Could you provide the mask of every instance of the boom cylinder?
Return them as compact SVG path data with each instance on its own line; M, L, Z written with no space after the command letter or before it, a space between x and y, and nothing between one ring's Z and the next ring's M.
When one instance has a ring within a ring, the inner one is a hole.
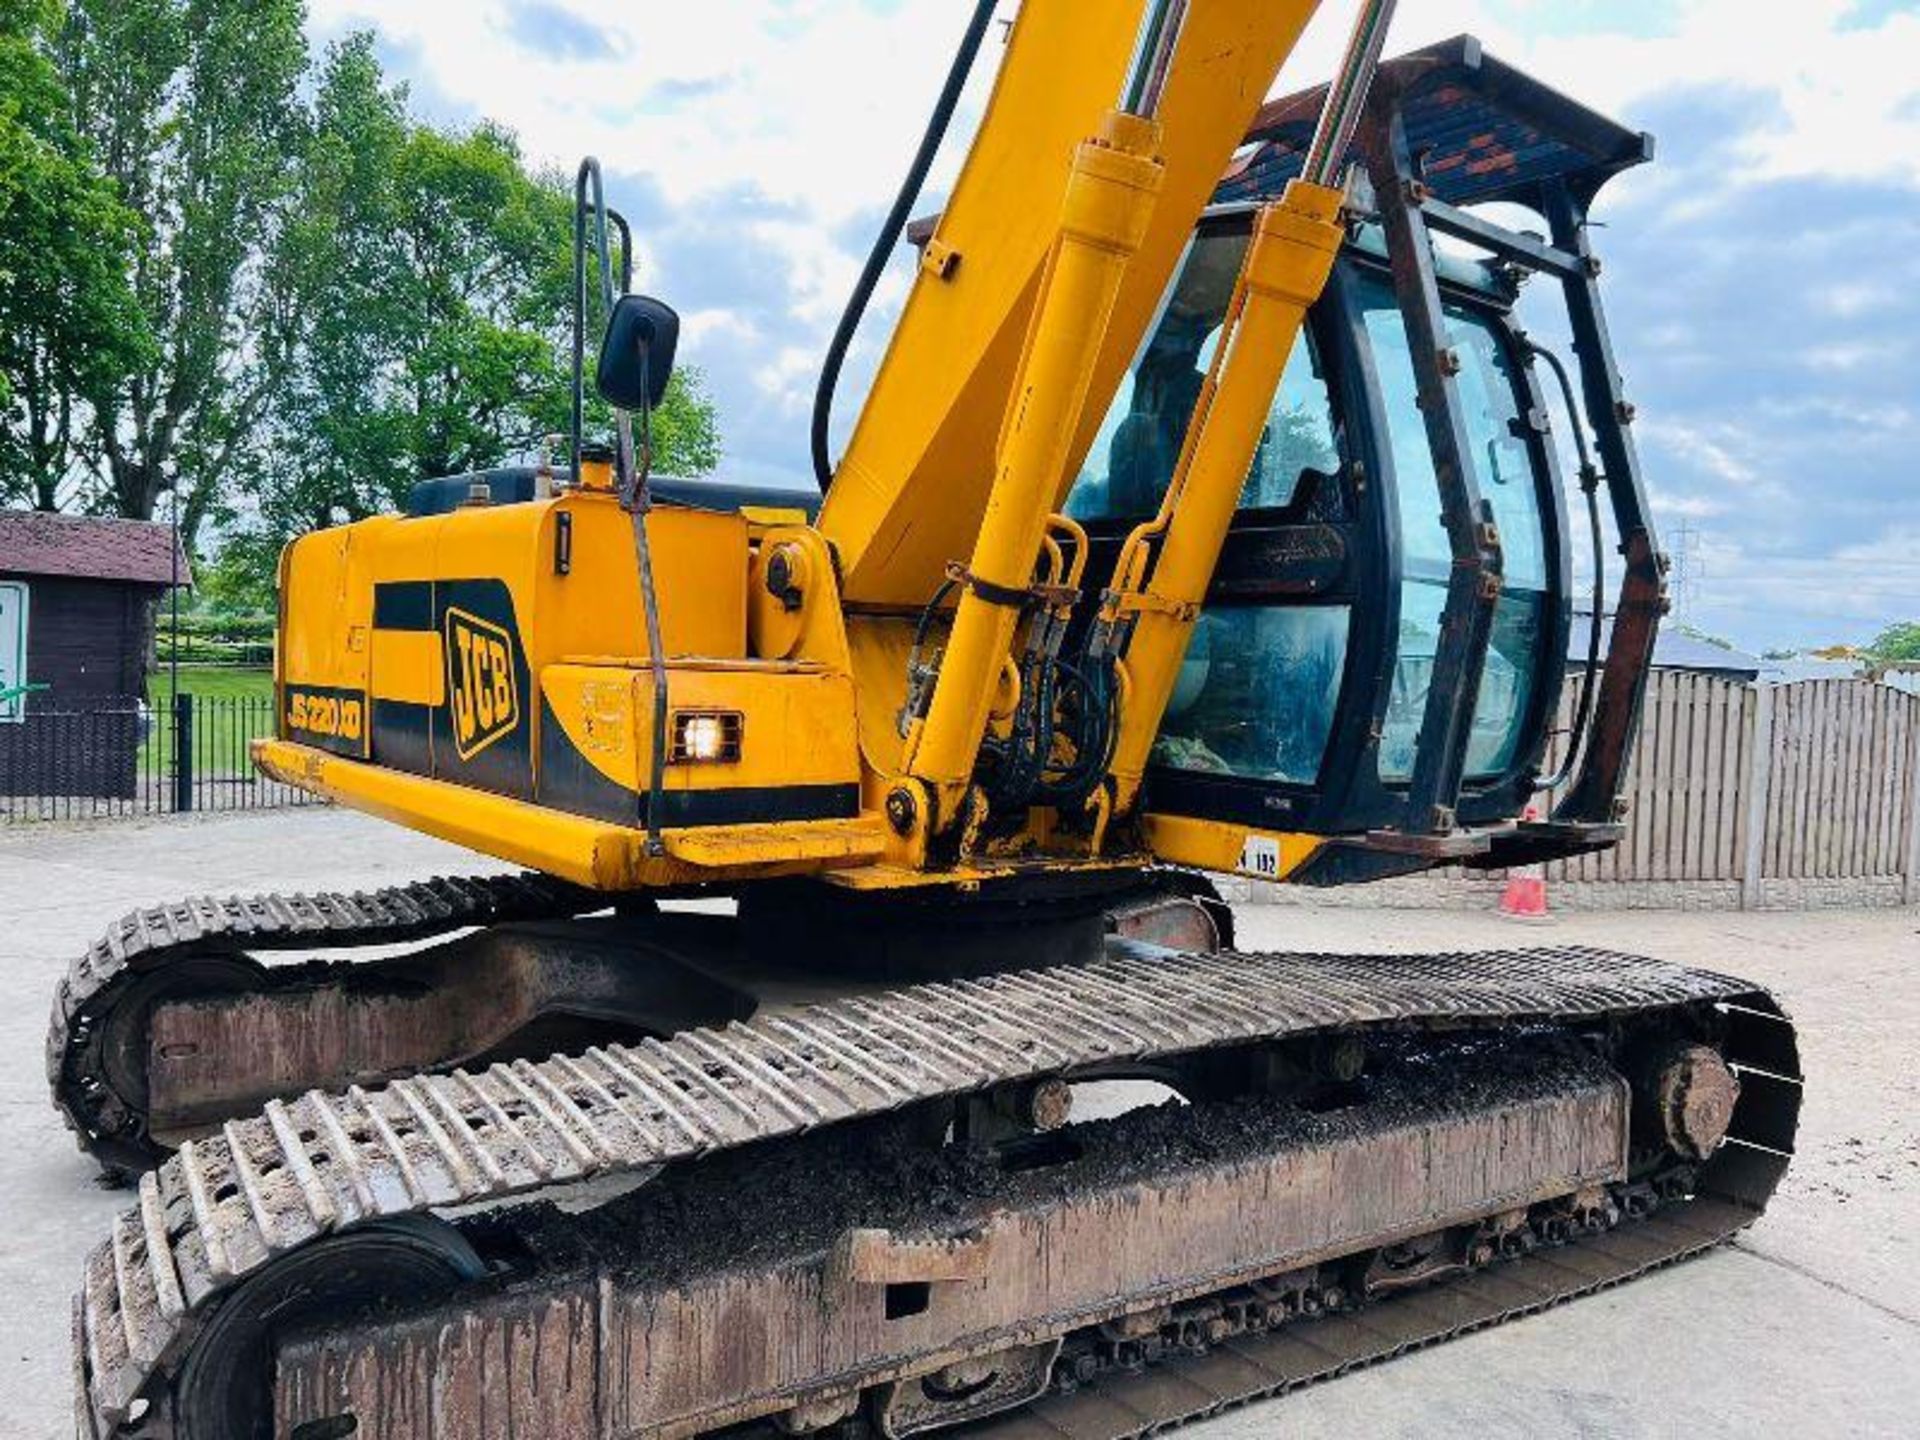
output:
M1069 179L1058 240L1009 404L998 453L997 470L926 718L911 741L905 769L933 790L936 830L954 821L971 778L997 687L1021 614L1018 596L1030 587L1047 520L1128 262L1144 238L1163 171L1155 156L1159 128L1148 118L1114 110L1097 137L1079 145Z
M1330 85L1300 176L1258 218L1237 288L1235 309L1215 367L1195 406L1187 441L1157 516L1129 537L1101 612L1102 628L1119 639L1126 679L1111 770L1115 813L1127 813L1138 797L1146 765L1277 389L1307 311L1323 290L1343 239L1343 193L1336 181L1377 70L1396 0L1362 0L1339 70Z
M1201 394L1185 451L1157 518L1131 537L1102 616L1109 625L1134 617L1124 657L1128 678L1111 772L1116 784L1115 809L1124 813L1136 799L1154 741L1284 369L1306 313L1324 287L1344 235L1340 222L1344 194L1338 190L1295 179L1279 202L1261 212L1242 268L1240 316L1223 343L1217 383ZM1158 538L1159 555L1147 577L1145 547Z
M1157 117L1161 100L1185 20L1189 0L1150 0L1143 18L1120 107L1123 111L1150 119Z
M1301 179L1323 186L1334 186L1366 104L1396 5L1396 0L1362 0L1340 67L1332 81L1303 164Z

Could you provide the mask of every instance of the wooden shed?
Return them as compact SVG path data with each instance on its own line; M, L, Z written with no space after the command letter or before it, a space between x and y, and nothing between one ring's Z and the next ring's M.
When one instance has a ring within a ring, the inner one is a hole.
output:
M0 510L0 794L130 795L148 670L152 660L156 603L176 583L187 584L189 568L170 527L148 522Z

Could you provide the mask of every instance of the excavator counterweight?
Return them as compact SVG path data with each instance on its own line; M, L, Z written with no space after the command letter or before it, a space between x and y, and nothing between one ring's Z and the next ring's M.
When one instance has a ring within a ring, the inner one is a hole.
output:
M1801 1083L1792 1024L1750 983L1614 952L1554 948L1404 957L1240 952L1213 876L1319 886L1576 855L1613 845L1664 585L1589 241L1594 197L1652 144L1459 40L1382 61L1391 3L1362 0L1339 72L1320 91L1264 99L1316 6L1267 0L1024 0L960 179L936 220L904 225L993 13L983 0L826 366L814 437L823 495L651 475L647 420L671 369L679 322L661 300L623 294L594 161L576 186L575 421L565 461L422 481L404 512L302 535L282 558L276 731L254 758L283 782L525 868L367 892L194 899L128 916L75 965L56 996L47 1059L54 1099L84 1148L138 1191L88 1265L75 1307L76 1420L82 1440L424 1440L962 1433L1004 1440L1142 1435L1600 1288L1720 1242L1759 1215L1791 1157ZM915 284L843 455L831 455L832 384L873 280L907 232ZM1599 593L1609 520L1621 559L1610 635L1572 679L1573 542L1557 423L1573 449ZM587 435L585 326L595 285L609 321L594 366L611 433ZM1580 687L1572 734L1552 733L1566 685Z

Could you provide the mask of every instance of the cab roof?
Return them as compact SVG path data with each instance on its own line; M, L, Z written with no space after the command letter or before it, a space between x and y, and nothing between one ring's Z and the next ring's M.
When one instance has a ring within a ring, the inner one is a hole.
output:
M1479 39L1463 35L1382 63L1374 94L1398 96L1410 152L1437 198L1457 206L1509 200L1538 210L1543 189L1562 181L1584 205L1615 175L1652 159L1653 136L1624 127L1485 52ZM1216 193L1216 203L1272 198L1298 173L1327 89L1322 86L1267 102L1258 113L1247 137L1256 148L1241 152Z

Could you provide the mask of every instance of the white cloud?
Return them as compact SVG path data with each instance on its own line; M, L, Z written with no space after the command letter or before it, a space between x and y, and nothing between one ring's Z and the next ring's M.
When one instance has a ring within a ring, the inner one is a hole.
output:
M646 175L676 210L731 203L754 190L794 211L780 224L741 214L740 243L759 247L790 283L794 318L825 330L850 284L857 258L835 243L853 218L884 206L904 169L966 13L950 0L705 0L697 6L635 5L629 0L550 0L568 16L605 37L605 59L582 58L577 43L543 54L524 43L535 22L516 24L513 0L311 0L312 23L322 35L369 25L418 67L422 91L509 125L536 158L570 166L579 155L596 152L612 171ZM1682 0L1670 6L1546 6L1527 0L1432 0L1400 9L1390 45L1396 52L1467 30L1482 36L1491 49L1587 101L1631 119L1635 104L1689 85L1765 91L1777 106L1771 125L1738 141L1746 163L1723 181L1742 184L1789 175L1876 175L1920 183L1919 14L1892 14L1874 29L1840 27L1855 0L1756 5L1749 0ZM1354 7L1349 0L1323 6L1274 87L1278 92L1317 82L1334 66ZM990 38L955 133L963 136L976 121L1002 47ZM1711 192L1690 175L1688 189L1662 197L1669 205L1711 205ZM950 143L929 189L941 194L957 169L961 147ZM1868 305L1859 288L1835 285L1826 292L1835 306ZM1631 193L1659 194L1657 170ZM1019 0L1003 0L1002 18L1014 15ZM1623 33L1633 22L1658 34Z
M1913 608L1920 532L1891 530L1898 554L1853 554L1828 506L1807 507L1807 446L1781 448L1781 434L1901 437L1915 422L1906 396L1868 393L1868 384L1893 370L1886 327L1871 324L1913 291L1879 271L1885 219L1809 205L1803 222L1729 234L1736 201L1784 181L1863 179L1920 190L1920 14L1873 12L1849 27L1857 0L1429 0L1400 8L1388 48L1396 52L1469 31L1492 52L1631 125L1683 98L1721 97L1729 119L1668 136L1661 161L1609 191L1607 215L1621 218L1608 257L1633 233L1686 251L1642 267L1638 283L1660 285L1661 304L1631 304L1632 275L1612 269L1615 319L1639 310L1639 328L1615 325L1624 363L1665 379L1641 397L1649 473L1663 515L1712 523L1710 607L1734 616L1721 627L1763 643L1805 638L1737 622L1752 606L1788 628L1862 624ZM660 197L640 238L643 284L688 306L683 354L704 368L721 403L729 472L746 479L798 478L805 468L805 417L823 349L866 246L866 221L888 203L911 154L969 7L952 0L705 0L694 6L607 0L545 0L605 37L605 59L572 40L544 54L522 42L539 29L512 0L308 0L317 36L368 26L384 35L395 70L427 103L509 125L534 159L566 166L596 152L614 177L641 177ZM1779 292L1752 297L1778 315L1782 333L1730 354L1727 315L1705 309L1703 288L1727 265L1752 265L1758 239ZM848 365L838 417L844 431L905 295L909 266L890 271ZM1325 5L1274 87L1277 94L1322 81L1336 62L1355 1ZM991 37L923 209L949 186L1002 50ZM1769 356L1787 371L1807 418L1787 425L1751 374ZM1835 251L1862 256L1858 273L1834 268Z
M1815 370L1835 372L1851 372L1901 359L1905 347L1894 341L1854 341L1809 346L1800 357L1806 365Z
M1688 608L1702 625L1752 647L1863 642L1891 622L1911 616L1917 579L1913 560L1890 557L1864 558L1844 550L1816 556L1782 556L1756 552L1737 545L1708 547L1697 599Z
M1757 407L1772 420L1824 427L1838 426L1878 436L1883 435L1898 439L1910 431L1920 441L1920 413L1906 404L1864 402L1845 393L1833 395L1803 396L1790 401L1768 400Z
M1752 490L1766 484L1766 478L1752 457L1753 445L1750 438L1730 425L1701 426L1670 418L1657 418L1641 423L1641 434L1651 446L1662 447L1727 485L1744 490Z
M1910 570L1920 567L1920 527L1900 527L1872 539L1842 546L1836 553L1836 558L1848 562L1905 567Z
M950 0L706 0L698 6L636 5L629 0L558 0L560 7L606 37L605 59L582 59L574 49L545 56L514 38L512 0L311 0L312 23L323 33L370 25L414 53L435 91L510 125L537 154L565 163L592 150L615 168L646 171L676 203L751 181L834 222L884 200L913 145L966 13ZM1871 28L1843 26L1857 0L1805 0L1756 6L1751 0L1680 0L1666 7L1637 6L1569 33L1548 5L1433 0L1398 11L1390 46L1396 52L1462 32L1583 100L1630 116L1634 103L1685 86L1722 86L1771 92L1779 105L1773 126L1745 139L1755 179L1792 175L1895 176L1920 182L1920 114L1915 113L1920 14L1893 12ZM1354 7L1347 1L1322 6L1274 89L1281 92L1324 80L1338 57ZM990 41L973 91L974 113L1000 46ZM1003 0L1003 19L1015 14L1018 0ZM1636 20L1658 34L1630 34Z
M694 348L713 343L723 337L739 341L751 341L757 337L759 332L750 319L736 311L718 308L706 308L681 314L680 342Z
M811 386L820 366L819 356L810 350L790 346L782 349L754 374L755 383L789 416L796 418L805 413L811 393Z
M675 205L752 184L776 199L796 201L826 224L836 224L885 197L905 166L964 19L958 7L935 0L912 0L884 10L826 0L707 0L693 6L562 0L565 10L606 37L605 59L539 53L515 37L510 0L311 0L312 21L324 33L371 26L415 54L433 91L514 128L532 154L569 165L582 154L597 153L610 169L648 174Z
M1654 495L1651 502L1653 510L1659 515L1693 519L1706 518L1724 514L1728 507L1724 502L1709 497L1662 492Z
M1892 286L1878 281L1847 280L1818 286L1811 293L1811 298L1817 306L1836 318L1854 319L1892 305L1900 298Z

